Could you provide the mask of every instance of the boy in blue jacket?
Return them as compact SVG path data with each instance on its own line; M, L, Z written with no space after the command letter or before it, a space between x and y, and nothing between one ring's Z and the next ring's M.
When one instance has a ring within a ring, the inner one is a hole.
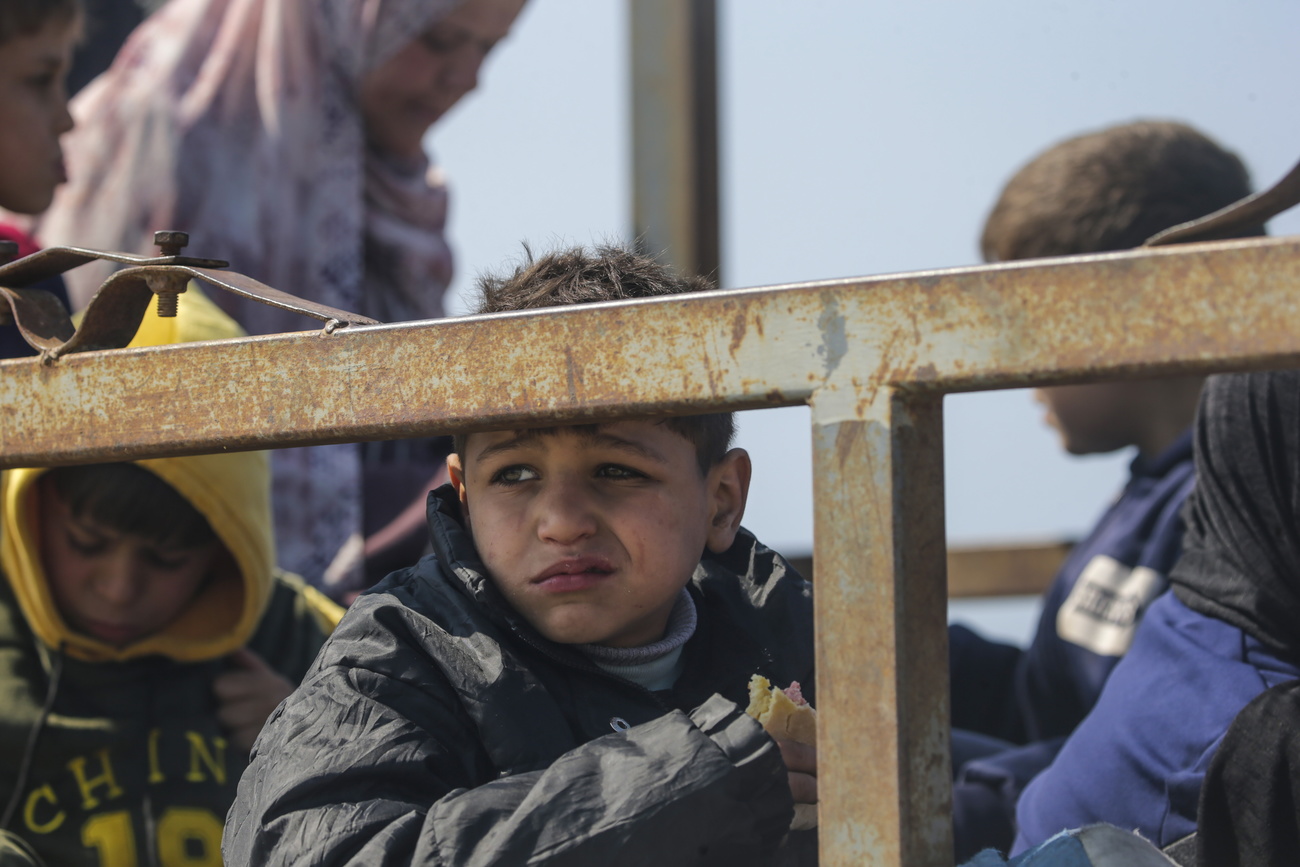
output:
M1050 764L1066 738L1093 708L1112 669L1129 648L1145 609L1168 588L1167 575L1180 553L1183 530L1181 508L1194 483L1190 430L1203 380L1198 376L1046 387L1036 393L1067 451L1080 456L1136 447L1129 480L1113 504L1065 562L1046 593L1036 634L1028 650L991 642L959 624L950 628L955 789L954 818L958 861L987 846L1006 851L1014 840L1016 804L1026 783ZM1120 250L1138 246L1161 229L1207 214L1250 194L1248 174L1238 158L1190 127L1172 122L1135 122L1076 137L1052 147L1019 170L1007 184L985 224L981 245L986 260L997 261Z
M227 823L224 851L228 863L344 865L430 864L655 865L815 863L815 833L790 830L795 802L816 803L815 748L773 740L742 710L753 673L783 686L797 679L810 700L814 684L810 585L740 526L751 470L745 451L729 448L734 423L727 414L481 432L458 437L449 464L452 483L430 494L428 516L434 554L384 580L354 604L300 688L280 708L260 737ZM504 280L485 279L482 313L673 294L706 288L702 281L683 281L652 261L618 249L556 253L526 264Z

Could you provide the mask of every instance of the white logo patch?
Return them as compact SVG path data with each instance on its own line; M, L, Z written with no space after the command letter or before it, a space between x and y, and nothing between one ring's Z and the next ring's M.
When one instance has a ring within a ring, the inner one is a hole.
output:
M1131 644L1136 627L1145 609L1164 586L1161 574L1147 567L1129 567L1108 556L1098 555L1085 566L1071 592L1058 612L1057 631L1062 638L1097 654L1107 656L1122 656Z

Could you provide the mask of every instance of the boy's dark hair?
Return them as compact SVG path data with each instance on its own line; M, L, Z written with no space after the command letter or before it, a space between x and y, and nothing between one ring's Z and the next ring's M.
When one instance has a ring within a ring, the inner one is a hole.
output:
M51 21L72 21L82 10L81 0L1 0L0 5L0 46L16 38L37 33Z
M125 534L137 535L157 543L185 547L199 547L216 540L216 535L205 517L181 494L155 474L130 462L53 468L46 473L58 494L70 508L74 516L91 519L97 524Z
M507 276L484 275L479 281L480 300L475 312L481 314L499 313L570 305L666 296L714 289L710 282L700 277L680 277L656 260L614 245L600 245L591 250L581 247L554 252L535 258L525 245L526 261ZM695 447L701 472L705 474L726 455L734 438L735 426L732 413L666 417L662 424L689 440ZM457 435L454 439L455 452L464 459L466 435ZM548 432L553 428L538 428L533 432Z
M986 262L1121 250L1137 247L1161 230L1206 215L1251 194L1249 175L1240 158L1189 126L1177 122L1140 121L1081 135L1057 144L1027 163L1008 181L986 221L981 239L981 250ZM1263 225L1242 230L1236 237L1264 235Z

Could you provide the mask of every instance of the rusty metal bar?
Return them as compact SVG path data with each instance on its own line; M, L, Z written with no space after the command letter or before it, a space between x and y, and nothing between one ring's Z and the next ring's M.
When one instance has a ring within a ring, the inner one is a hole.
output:
M821 422L816 399L813 403L817 667L819 700L824 710L819 727L819 782L822 865L898 864L939 866L953 862L949 742L941 396L882 388L862 391L858 419Z
M685 274L719 277L720 263L717 104L717 0L630 0L632 103L633 229L639 245L648 253L659 256Z
M550 421L573 421L785 405L817 401L824 423L859 418L860 391L883 385L940 393L1131 375L1274 366L1300 363L1300 239L1262 239L1026 264L1020 263L496 316L269 336L232 341L85 353L46 365L29 359L0 362L0 465L62 463L409 436Z

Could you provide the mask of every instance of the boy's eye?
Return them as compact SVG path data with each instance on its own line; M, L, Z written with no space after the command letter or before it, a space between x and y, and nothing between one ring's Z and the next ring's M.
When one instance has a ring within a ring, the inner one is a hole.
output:
M598 477L620 480L629 480L646 478L645 474L626 466L614 464L601 465L597 473Z
M444 54L453 52L468 40L468 34L462 31L451 31L444 28L435 28L421 35L419 39L426 49L435 54Z
M190 552L173 552L156 549L145 549L142 556L150 565L160 569L172 571L180 569L188 563L190 556Z
M525 466L513 465L502 469L493 474L490 481L494 484L500 484L509 485L537 479L539 477L535 470Z
M94 556L103 552L107 546L107 542L99 537L69 529L65 534L65 538L69 547L83 556Z

